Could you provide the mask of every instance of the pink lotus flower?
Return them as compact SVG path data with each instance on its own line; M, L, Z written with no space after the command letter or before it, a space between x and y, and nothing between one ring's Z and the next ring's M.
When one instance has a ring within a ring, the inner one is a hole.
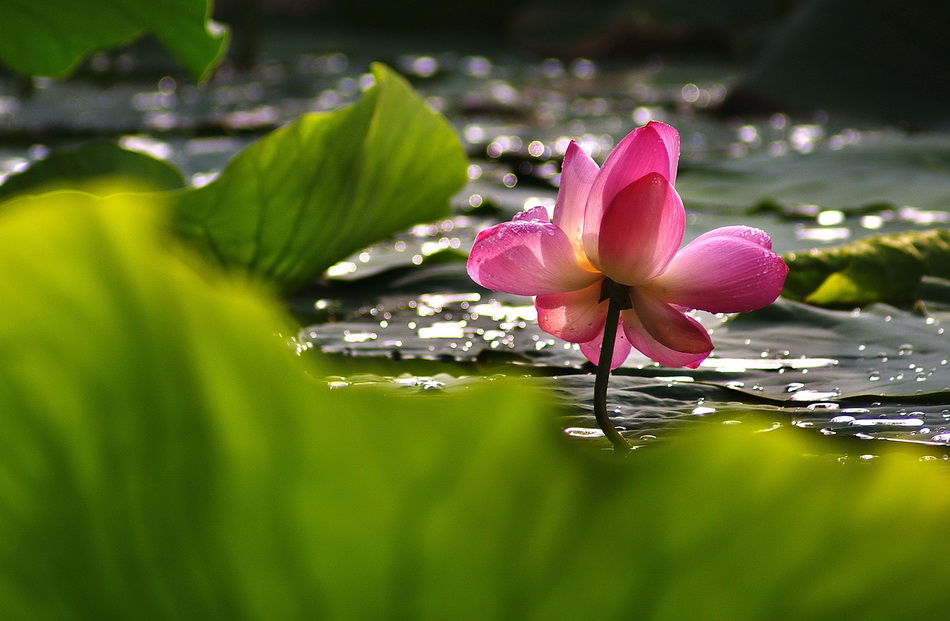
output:
M694 308L717 313L747 312L768 305L778 297L789 268L771 249L771 239L762 230L741 226L722 227L704 234L679 250L685 227L685 209L674 187L680 140L673 127L653 121L627 135L607 158L602 169L573 141L566 151L552 223L543 207L534 207L478 234L466 268L476 283L499 292L534 296L540 328L560 339L578 344L587 358L598 365L608 305L606 280L617 283L630 299L621 314L610 368L621 366L633 347L662 365L695 368L712 352L713 345L707 331L685 312Z

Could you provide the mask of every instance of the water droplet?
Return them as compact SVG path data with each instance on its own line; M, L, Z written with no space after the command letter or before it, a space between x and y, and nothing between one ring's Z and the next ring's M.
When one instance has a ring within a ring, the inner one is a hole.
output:
M455 322L447 322L434 322L431 326L419 328L417 333L419 337L424 339L441 338L460 339L465 337L464 329L467 323L463 321Z
M792 394L790 398L793 401L822 401L837 398L841 393L837 390L828 391L806 390L799 390Z
M597 428L571 427L563 429L567 435L575 437L588 438L596 438L603 437L605 434L601 429Z
M922 420L918 418L879 418L875 419L855 419L851 424L857 427L920 427L924 424Z
M359 332L351 332L348 330L344 330L343 337L344 342L353 343L360 343L374 340L378 338L377 333L363 331Z

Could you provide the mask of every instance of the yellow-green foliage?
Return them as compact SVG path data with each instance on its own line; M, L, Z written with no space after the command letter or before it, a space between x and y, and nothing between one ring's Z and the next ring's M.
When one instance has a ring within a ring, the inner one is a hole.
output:
M565 443L548 402L518 382L494 381L437 395L355 388L329 390L320 379L333 371L318 359L298 358L285 343L288 321L274 300L254 287L205 266L166 237L157 206L140 204L143 197L61 193L15 201L0 212L0 413L0 617L8 619L581 619L853 619L940 618L950 571L939 552L950 510L950 483L944 462L924 462L904 454L840 463L828 446L777 431L755 434L756 425L711 426L617 460Z

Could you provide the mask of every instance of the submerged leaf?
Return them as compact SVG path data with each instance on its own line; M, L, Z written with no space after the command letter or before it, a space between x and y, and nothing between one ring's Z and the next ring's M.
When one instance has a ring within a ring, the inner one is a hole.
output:
M284 287L293 287L368 244L419 222L434 220L448 215L449 199L465 182L466 161L461 143L446 120L426 106L402 78L383 65L373 65L374 84L356 105L332 113L307 115L292 124L274 132L236 156L216 180L206 186L174 196L179 228L187 237L197 240L227 265L237 265Z
M939 618L950 567L932 555L950 514L950 481L942 467L900 454L848 465L828 455L827 446L778 431L754 434L756 423L718 427L610 462L557 439L545 401L516 382L496 381L421 394L353 387L331 390L311 379L330 370L293 355L277 335L286 322L273 300L210 269L197 272L156 233L155 209L138 209L142 197L61 193L16 200L0 216L0 297L5 303L0 326L0 474L0 617L12 619L88 618L579 619Z
M785 258L790 269L783 294L789 298L823 306L865 305L876 302L907 303L917 299L917 290L923 276L950 279L950 230L946 229L931 230L875 236L840 246L786 254Z
M61 76L71 71L84 56L94 51L126 42L146 32L155 36L196 79L204 79L224 53L228 40L227 30L219 24L209 21L210 7L208 0L120 0L85 2L73 2L69 0L45 0L41 2L18 2L10 0L0 0L0 61L23 75Z

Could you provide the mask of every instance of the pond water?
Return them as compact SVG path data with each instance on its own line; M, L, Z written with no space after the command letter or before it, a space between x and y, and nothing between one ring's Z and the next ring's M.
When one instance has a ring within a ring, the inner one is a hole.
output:
M526 376L564 405L562 424L566 434L604 444L591 413L593 369L576 348L539 331L530 299L479 289L465 274L464 259L478 231L532 205L553 206L561 157L570 139L577 139L599 161L629 130L653 118L671 123L681 132L683 149L678 186L689 211L687 239L722 225L744 224L766 229L779 253L841 243L870 234L944 226L950 216L950 137L936 133L907 134L884 126L868 126L820 113L805 119L778 113L758 118L722 119L712 112L736 80L728 65L652 59L628 64L519 58L481 45L383 41L374 36L286 32L265 42L259 65L247 75L226 68L209 85L193 86L146 52L95 56L82 74L67 82L40 81L31 97L20 96L14 79L0 80L0 180L59 146L104 137L174 162L193 186L210 182L230 156L266 132L305 113L337 109L359 98L370 60L386 61L407 75L419 91L456 126L471 159L468 185L453 201L453 215L444 221L422 224L347 258L287 302L303 326L294 342L302 356L324 351L341 370L327 382L339 389L380 383L404 390L454 390L499 376ZM950 323L950 287L934 280L924 287L924 303L912 309L878 305L860 309L823 310L784 300L758 312L738 317L696 315L710 331L717 350L697 371L661 368L635 352L612 376L608 401L616 423L634 443L650 443L675 426L743 421L754 412L780 424L835 438L913 442L938 457L950 443L950 338L942 327ZM859 454L876 452L880 442L851 449Z

